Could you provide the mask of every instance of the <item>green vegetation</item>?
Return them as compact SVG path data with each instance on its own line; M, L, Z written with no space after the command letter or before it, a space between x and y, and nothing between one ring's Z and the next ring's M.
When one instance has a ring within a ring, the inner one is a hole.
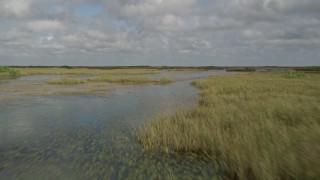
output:
M167 84L172 83L175 81L173 79L169 78L161 78L158 82L161 84Z
M253 67L245 67L244 70L247 71L252 71L253 72L257 70Z
M191 152L203 154L209 157L220 165L231 179L319 179L320 175L320 80L320 74L307 74L303 77L290 79L276 74L268 74L257 73L249 74L210 77L204 80L200 80L192 83L202 91L199 106L195 109L173 115L162 115L156 118L142 128L140 136L141 143L146 150L157 152Z
M60 66L60 68L71 69L73 68L67 65L62 65L64 66Z
M320 72L320 66L310 66L308 67L295 67L294 69L298 71L313 72Z
M68 66L61 66L63 67L49 68L18 68L21 72L22 75L33 75L38 74L67 75L79 75L83 74L94 75L102 75L121 74L126 74L130 75L141 74L156 74L160 73L160 70L152 69L99 69L79 68L72 68Z
M252 72L256 71L256 67L234 67L232 68L228 68L227 71L244 72Z
M18 76L20 75L20 71L16 69L8 67L0 66L0 76Z
M70 78L63 78L65 79L53 80L52 80L47 83L52 84L67 85L69 85L82 84L86 82L85 80Z
M186 71L192 71L192 70L196 71L201 70L199 71L206 70L221 70L225 69L224 67L212 66L161 66L157 67L151 67L153 68L165 70L176 71L181 71L179 70Z
M284 77L289 78L301 78L305 77L305 74L302 72L289 72L282 74Z

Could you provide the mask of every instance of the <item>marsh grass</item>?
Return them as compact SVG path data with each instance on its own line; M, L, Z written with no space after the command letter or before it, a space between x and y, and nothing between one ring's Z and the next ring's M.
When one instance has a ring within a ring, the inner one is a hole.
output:
M89 82L103 82L116 83L129 84L133 83L134 84L153 83L156 82L155 80L150 78L144 77L135 76L127 77L119 77L107 76L103 76L105 77L100 77L88 79Z
M72 78L63 78L65 79L61 79L48 81L49 84L65 85L70 85L83 84L87 81L85 80L78 79Z
M97 69L77 68L71 68L62 67L58 68L16 68L20 70L22 75L33 75L37 74L58 75L80 75L84 74L91 75L102 75L123 74L131 75L140 74L159 74L161 70L153 69Z
M235 179L320 179L320 89L319 74L308 74L302 77L290 79L278 74L263 74L254 73L247 74L212 77L194 82L193 85L202 90L198 108L171 115L160 115L143 127L140 132L140 140L145 150L156 152L191 152L204 154L219 164L225 171L228 178Z
M0 76L18 76L20 75L20 71L16 69L8 67L2 66L0 66Z
M49 84L69 85L83 84L86 83L104 83L102 82L108 83L132 84L136 84L151 83L157 82L155 80L150 78L144 77L120 77L106 76L102 76L104 77L99 77L87 79L86 79L66 78L57 80L48 81Z
M162 78L157 82L161 84L167 84L172 83L175 81L173 79L169 78Z

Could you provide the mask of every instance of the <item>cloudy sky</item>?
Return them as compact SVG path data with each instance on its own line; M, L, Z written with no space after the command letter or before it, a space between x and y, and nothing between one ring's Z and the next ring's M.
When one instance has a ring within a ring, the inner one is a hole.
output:
M320 65L320 0L89 0L0 0L0 65L199 65L214 65L218 66L227 65Z

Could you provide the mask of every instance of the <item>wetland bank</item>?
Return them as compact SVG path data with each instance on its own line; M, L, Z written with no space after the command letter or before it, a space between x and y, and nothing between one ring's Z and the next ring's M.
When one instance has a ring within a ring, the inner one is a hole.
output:
M31 75L24 74L23 69L19 69L23 76L0 80L0 117L0 177L11 179L57 178L72 179L189 179L219 179L223 178L242 179L315 179L320 176L318 171L320 161L319 116L320 88L319 79L320 75L316 73L291 72L287 73L264 73L244 72L236 74L221 70L191 70L185 69L173 70L153 69L148 71L133 69L129 71L123 69L112 72L103 70L92 73L78 69L69 71L65 68L56 74L51 68L46 75L38 69L27 69Z

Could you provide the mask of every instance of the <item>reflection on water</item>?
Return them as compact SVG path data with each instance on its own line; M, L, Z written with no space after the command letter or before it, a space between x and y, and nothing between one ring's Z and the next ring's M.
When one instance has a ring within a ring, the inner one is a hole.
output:
M108 87L111 93L100 95L42 96L22 97L0 101L0 179L49 179L90 179L104 179L108 178L117 179L143 179L176 177L181 178L212 178L218 175L215 165L205 158L190 154L178 154L168 155L143 152L135 135L135 131L139 126L157 113L165 111L173 112L197 105L197 90L189 85L189 79L204 77L210 74L221 74L225 72L213 71L185 73L168 72L151 76L156 78L164 76L181 80L169 85L113 85ZM0 81L0 88L12 85L20 85L26 83L45 83L42 81L58 77L54 76L32 76L19 79Z

